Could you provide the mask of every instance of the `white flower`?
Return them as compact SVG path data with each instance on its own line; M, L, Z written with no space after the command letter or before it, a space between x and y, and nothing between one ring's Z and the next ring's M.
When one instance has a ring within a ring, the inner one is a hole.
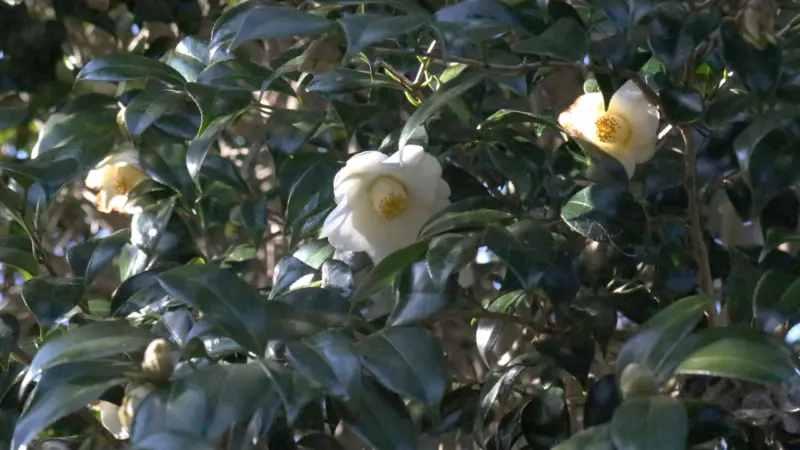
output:
M625 168L629 177L633 176L636 164L647 162L655 153L659 120L658 110L647 100L642 92L634 82L628 81L613 95L606 112L602 94L598 92L585 94L578 98L570 108L560 114L558 122L569 134L587 140L620 161Z
M419 146L409 145L390 157L376 151L362 152L351 157L334 178L334 193L337 206L324 221L323 232L333 247L345 251L366 251L375 264L389 254L415 242L422 225L434 214L449 204L450 188L441 176L442 168L438 161Z
M100 212L107 213L114 211L125 213L125 205L128 199L128 195L133 188L146 178L144 174L137 166L138 158L135 151L125 151L111 156L105 160L96 168L88 173L85 182L87 188L100 190L96 195L97 208Z

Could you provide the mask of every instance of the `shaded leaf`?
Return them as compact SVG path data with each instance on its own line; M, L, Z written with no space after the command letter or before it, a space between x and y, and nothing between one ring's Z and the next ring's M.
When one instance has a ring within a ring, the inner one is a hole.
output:
M15 236L0 236L0 263L16 268L29 276L38 274L38 263L33 253L31 241L27 238Z
M618 450L671 450L686 447L688 432L688 419L680 400L665 396L635 398L627 401L620 406L615 413L611 425L611 433L614 444Z
M342 330L328 330L297 341L286 342L287 355L300 373L312 380L316 381L335 395L342 396L346 395L354 383L358 382L361 371L361 363L353 340Z
M346 57L357 55L366 47L381 40L406 34L426 24L426 16L419 15L382 16L371 14L359 14L346 16L339 20L348 42Z
M90 61L79 73L76 78L77 82L83 80L115 82L134 80L157 80L170 85L182 85L186 82L181 74L168 65L148 57L132 53L115 53Z
M211 45L216 46L227 44L228 51L233 51L244 43L251 40L277 38L318 34L328 29L332 22L322 17L314 15L292 8L268 4L261 2L249 2L230 9L223 14L215 24L212 32Z
M37 320L42 327L49 328L53 327L58 319L74 308L82 298L85 287L83 279L67 279L55 277L37 277L26 282L22 287L22 294L25 304L35 315Z
M352 300L355 305L366 299L390 283L406 268L423 256L428 246L428 241L421 241L410 245L391 254L379 262L372 270L356 292Z
M97 238L74 245L67 250L67 260L72 270L75 275L82 278L88 284L98 275L111 264L113 260L119 253L123 246L129 242L131 234L130 229L124 229L102 238Z

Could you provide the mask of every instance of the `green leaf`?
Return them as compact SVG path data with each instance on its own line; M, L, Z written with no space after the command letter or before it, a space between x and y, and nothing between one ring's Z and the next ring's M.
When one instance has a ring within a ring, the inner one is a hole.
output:
M614 444L617 450L670 450L686 448L689 424L686 412L680 400L665 396L634 398L622 404L615 412L611 425L611 433Z
M395 283L395 305L387 321L387 325L394 326L399 326L417 323L430 318L446 309L451 305L450 296L445 293L441 287L437 285L431 277L428 263L421 261L413 264L402 273Z
M315 75L306 87L306 91L327 94L349 93L374 88L389 88L403 91L405 87L385 74L381 74L342 68L336 68L321 74Z
M224 130L233 119L233 116L225 115L213 119L203 131L194 139L189 144L186 156L186 163L190 176L195 180L198 176L204 161L211 147L216 141Z
M85 287L83 279L68 279L53 277L36 277L23 284L22 289L22 296L26 305L34 314L40 325L45 328L51 328L56 324L56 320L62 317L76 306L82 298Z
M347 15L339 20L348 42L346 57L353 57L370 45L384 39L391 38L409 33L426 24L428 18L424 15L383 16L372 14Z
M569 61L581 60L587 55L589 41L587 32L577 20L569 17L561 17L539 36L531 37L515 43L510 47L514 52L539 55Z
M273 76L273 72L252 62L232 59L217 62L205 68L199 75L196 82L201 84L213 86L218 89L242 90L252 92L260 91L264 80ZM295 96L295 92L289 84L282 78L276 78L269 86L269 90Z
M680 124L688 124L698 120L704 115L705 107L702 95L697 90L689 88L673 87L660 90L659 95L663 112L671 123Z
M38 274L38 263L32 251L32 244L28 238L13 236L0 236L0 263L13 267L19 270L28 277Z
M303 231L292 235L292 242L315 235L322 224L316 219L318 214L323 211L327 212L334 206L333 181L340 166L324 160L311 164L308 168L295 182L291 187L286 208L286 227L290 229L298 229Z
M530 123L544 125L556 128L558 127L557 123L547 118L531 112L519 110L505 109L501 109L488 116L479 127L479 129L494 128L504 127L510 125L524 123Z
M759 262L761 262L765 259L769 252L776 250L784 243L793 243L800 242L800 234L790 233L777 228L770 228L766 234L764 245L759 258Z
M437 404L441 399L447 386L449 378L447 365L438 342L427 329L415 327L391 327L369 336L361 343L359 349L363 363L383 385L397 393L411 397L428 404Z
M0 356L4 359L8 358L9 354L17 348L18 343L18 339L20 335L20 324L16 316L8 312L0 312Z
M664 309L646 323L635 336L627 341L623 346L619 354L616 371L618 381L625 368L632 363L639 363L650 369L659 381L664 381L670 378L674 367L681 361L674 361L673 355L679 347L681 343L692 331L703 317L704 310L709 306L711 300L707 297L702 295L696 295L679 300Z
M369 378L364 378L359 389L351 394L346 400L348 409L351 414L345 415L343 419L371 448L384 450L410 450L419 448L419 433L407 410L405 405L399 398L385 391Z
M124 245L128 244L131 234L130 229L124 229L102 238L97 238L74 245L67 250L67 260L72 270L75 275L82 278L88 285L98 275L112 263L113 259L117 256Z
M597 185L584 188L572 197L561 209L561 217L573 230L588 238L598 241L609 241L615 244L619 244L625 241L636 241L641 239L646 221L643 210L626 189L617 186L601 185Z
M154 88L150 88L140 93L129 102L126 107L124 113L124 120L129 133L132 137L137 138L149 127L167 113L171 112L183 105L186 98L185 92L166 89Z
M457 234L443 234L432 239L430 243L426 258L429 275L434 286L440 291L444 290L451 275L464 267L475 258L479 244L478 236L463 235Z
M117 82L133 80L157 80L169 85L182 86L185 82L183 76L177 71L166 64L144 56L132 53L114 53L91 61L77 74L76 81L96 81Z
M760 140L750 154L747 171L747 180L753 192L753 203L752 210L754 214L760 214L763 208L775 197L785 190L796 184L800 179L800 156L795 151L800 142L794 135L783 129L775 130L770 132Z
M753 317L754 293L760 277L760 271L752 265L747 256L735 249L730 249L731 264L731 268L725 284L727 293L725 305L728 315L732 323L749 324Z
M27 405L14 430L12 448L26 445L50 425L96 400L105 392L111 388L124 382L125 371L133 372L132 366L115 363L93 363L89 364L85 363L67 364L52 368L43 374L37 385L36 390Z
M722 47L724 60L748 89L764 94L773 91L779 80L782 58L781 47L771 44L760 50L747 43L741 35L733 22L725 22L721 28Z
M421 228L419 235L421 239L428 238L442 233L480 227L484 225L509 219L514 216L503 211L488 209L474 209L474 210L451 212L445 212L441 215L435 216Z
M676 369L676 374L687 375L699 375L729 378L765 384L779 385L796 376L796 369L787 357L785 352L777 347L778 343L772 345L743 338L727 337L716 341L699 349L683 361Z
M235 424L245 422L266 402L277 394L275 387L262 366L256 363L220 365L215 364L199 368L159 389L152 394L158 401L142 403L142 409L136 413L133 430L131 432L133 442L140 442L142 438L161 431L185 432L209 439L218 439Z
M192 434L175 431L164 431L149 435L135 444L130 450L171 450L179 448L197 450L216 450L214 442L202 439Z
M273 382L283 402L286 413L287 420L292 424L297 419L304 406L322 396L322 392L316 384L314 384L304 377L291 370L270 361L261 361L262 367Z
M332 22L324 18L292 8L266 4L261 2L249 2L250 4L245 3L231 9L221 16L215 24L212 32L211 45L215 47L227 42L227 50L232 51L244 43L253 40L279 38L310 35L322 33L328 29Z
M28 380L39 372L62 364L89 361L116 355L135 352L143 350L156 336L148 330L130 326L124 321L107 321L91 323L77 328L46 342L35 355L26 376Z
M398 149L402 150L414 135L414 133L443 108L459 97L465 92L482 81L488 76L488 72L466 70L457 77L446 84L423 102L413 113L404 126L401 132L398 143Z
M263 354L266 342L265 335L268 322L267 312L263 301L254 290L238 277L234 272L211 265L202 264L178 267L158 275L158 281L169 295L204 312L205 318L243 347L259 355Z
M353 339L341 330L328 330L297 341L286 342L287 356L300 373L312 380L320 384L333 394L339 396L345 396L354 384L358 382L361 372L361 363Z
M753 296L752 307L756 317L763 320L766 315L778 305L782 297L788 291L795 280L795 276L787 271L779 269L773 269L766 272L757 283Z
M23 122L28 116L28 106L0 106L0 131L17 126Z
M187 83L185 87L186 91L196 105L201 114L201 122L196 134L195 139L200 139L208 128L212 126L216 120L226 117L235 118L253 103L253 93L240 90L223 89L213 86L196 83Z
M348 450L333 437L327 434L319 433L311 433L302 437L296 444L302 449L313 450Z
M302 278L316 273L315 269L299 259L293 256L286 256L279 261L276 265L273 272L272 287L269 298L272 299L288 291L293 284Z
M791 107L778 110L771 110L759 115L748 127L737 136L734 142L734 150L738 158L741 169L746 172L749 171L749 166L751 155L759 143L770 131L787 126L797 118L800 114L800 107Z
M552 450L616 450L611 435L611 426L607 424L592 427L584 430L574 435L565 441L552 448Z
M410 245L391 254L379 262L368 275L356 292L352 301L354 305L360 303L389 284L407 267L422 257L426 252L428 245L428 241L421 241Z

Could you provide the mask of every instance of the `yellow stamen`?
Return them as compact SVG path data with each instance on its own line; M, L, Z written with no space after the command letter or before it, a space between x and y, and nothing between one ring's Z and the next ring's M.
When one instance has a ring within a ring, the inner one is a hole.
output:
M409 205L409 196L406 187L398 180L390 176L381 176L374 180L368 188L368 193L378 216L384 220L390 221L402 215L407 209Z
M620 116L611 114L603 114L595 123L597 137L599 141L608 144L625 143L630 137L631 131L626 119Z

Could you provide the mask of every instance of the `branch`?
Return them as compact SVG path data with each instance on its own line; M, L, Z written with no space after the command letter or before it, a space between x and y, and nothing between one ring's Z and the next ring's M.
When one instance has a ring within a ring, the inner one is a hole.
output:
M446 62L454 62L473 67L477 67L489 69L497 71L514 73L531 71L546 67L577 67L579 63L555 61L544 61L514 65L489 64L479 60L454 56L444 57L441 53L431 52L420 53L406 50L380 47L372 47L371 50L380 55L394 55L425 58Z
M708 308L708 312L712 325L718 324L720 318L717 312L714 297L714 288L707 248L704 239L698 203L698 193L696 177L696 149L691 126L679 126L685 148L684 156L685 170L685 187L688 198L688 221L694 256L698 269L698 282L701 293L709 296L711 300Z

